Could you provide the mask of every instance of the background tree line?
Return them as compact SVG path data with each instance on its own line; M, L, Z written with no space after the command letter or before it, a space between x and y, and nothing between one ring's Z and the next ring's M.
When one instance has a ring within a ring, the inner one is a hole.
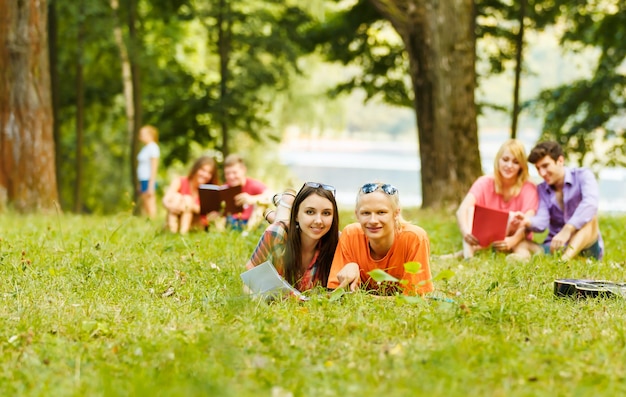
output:
M379 97L390 103L415 109L422 170L423 203L425 207L458 200L481 171L476 119L482 110L499 106L475 101L475 89L486 76L513 70L516 83L511 93L513 107L499 109L511 115L511 136L516 134L518 114L528 109L544 117L544 136L559 140L582 161L592 152L594 140L601 139L608 145L608 164L623 161L626 84L626 6L623 1L500 0L317 0L305 3L285 0L219 0L208 2L193 0L50 0L46 2L0 0L2 59L0 70L0 208L10 205L23 212L45 208L58 198L64 211L109 213L129 207L134 198L137 131L144 124L154 124L161 130L162 166L189 160L195 146L224 155L232 151L254 151L254 147L279 141L284 125L328 116L317 104L331 99L307 96L306 73L310 64L325 61L357 66L361 71L331 89L328 96L362 88L369 99ZM570 50L596 49L599 55L592 77L546 91L530 102L521 102L519 93L524 77L525 33L556 26L563 47ZM476 45L485 40L491 44L477 54ZM398 40L387 39L390 26L397 34ZM477 63L490 65L477 75Z

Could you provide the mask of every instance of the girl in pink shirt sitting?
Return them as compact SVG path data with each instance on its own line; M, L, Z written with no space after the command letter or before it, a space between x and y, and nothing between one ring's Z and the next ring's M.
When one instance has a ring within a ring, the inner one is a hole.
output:
M471 258L477 250L481 249L478 239L472 234L475 204L510 213L520 211L531 217L535 214L538 206L538 197L536 186L528 180L529 174L524 145L518 140L512 139L505 142L500 148L494 160L494 174L490 176L482 176L476 180L465 197L457 211L456 215L459 228L463 237L463 251L456 254L457 257ZM493 242L491 245L495 250L512 254L511 258L526 260L535 252L534 245L530 243L531 235L526 233L525 228L521 227L514 228L509 224L504 240Z

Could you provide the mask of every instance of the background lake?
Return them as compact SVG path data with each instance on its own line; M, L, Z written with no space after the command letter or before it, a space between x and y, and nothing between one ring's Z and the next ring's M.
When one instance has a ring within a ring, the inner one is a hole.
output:
M402 206L421 206L420 165L418 155L417 143L409 141L369 141L316 139L314 140L290 140L282 143L280 153L281 162L289 168L296 178L302 181L317 181L333 185L337 188L337 200L340 205L345 206L353 205L359 187L368 182L381 181L395 185L399 189ZM626 212L626 168L605 168L599 173L600 197L600 212ZM493 159L499 147L504 140L505 133L480 134L480 149L484 174L493 173ZM537 183L542 181L532 164L530 170L532 180ZM536 140L532 138L524 141L527 151L531 149Z

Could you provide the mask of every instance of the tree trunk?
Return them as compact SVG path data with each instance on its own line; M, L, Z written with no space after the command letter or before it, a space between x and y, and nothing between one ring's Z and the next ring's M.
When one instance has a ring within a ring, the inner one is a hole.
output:
M521 73L523 56L524 34L524 23L526 8L526 0L520 0L519 20L518 18L519 26L519 30L516 39L516 54L515 79L513 97L512 119L511 130L511 139L516 139L517 136L518 120L520 109L519 101Z
M84 125L84 104L85 100L84 85L83 60L84 26L84 4L81 0L79 7L79 15L77 37L76 70L76 126L75 169L76 177L74 187L74 213L82 213L82 199L83 161Z
M62 176L60 170L60 165L63 158L62 155L61 135L59 117L60 101L59 92L58 51L58 35L57 12L57 6L55 1L50 1L48 7L48 26L49 60L51 91L52 112L53 120L53 132L55 152L55 172L57 184L62 186ZM60 204L63 208L63 203Z
M53 210L58 199L55 169L55 154L53 136L53 121L50 92L50 80L47 35L47 0L0 0L0 209L5 208L9 202L19 212L47 211Z
M137 0L129 0L128 3L129 10L128 15L128 23L130 43L134 50L129 58L131 77L134 114L133 129L131 139L131 182L133 187L138 186L137 172L136 174L137 164L137 156L139 149L139 131L143 123L142 117L141 94L141 88L140 69L137 58L140 55L138 50L140 41L136 28L137 18ZM139 197L138 190L134 188L134 202L138 202Z
M220 103L219 113L222 141L222 152L225 158L230 153L229 140L228 115L229 114L228 87L229 72L228 67L230 54L231 36L231 28L230 5L228 0L220 0L217 23L218 29L218 42L217 40L220 68L220 94L219 105Z
M409 59L410 73L414 94L414 106L416 111L421 165L422 199L423 207L437 207L450 203L458 203L474 180L482 173L478 145L477 118L474 94L476 81L475 76L475 16L473 0L369 0L373 5L390 21L403 40Z
M114 38L120 53L122 73L123 87L125 102L126 117L130 148L131 163L131 180L133 184L133 188L135 200L137 203L136 183L137 179L136 172L136 159L136 154L133 150L133 144L135 137L135 130L138 126L135 126L135 105L132 77L131 66L128 54L128 50L124 41L122 30L118 14L119 6L118 0L110 0L111 7L113 11L114 22Z

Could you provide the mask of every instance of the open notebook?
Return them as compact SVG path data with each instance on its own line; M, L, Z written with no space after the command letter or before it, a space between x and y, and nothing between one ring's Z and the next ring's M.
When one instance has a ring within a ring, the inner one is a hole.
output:
M299 291L293 287L279 274L270 261L267 261L241 274L241 278L245 285L249 288L253 295L259 296L268 299L272 299L284 296L291 295L297 297L300 301L310 300Z

